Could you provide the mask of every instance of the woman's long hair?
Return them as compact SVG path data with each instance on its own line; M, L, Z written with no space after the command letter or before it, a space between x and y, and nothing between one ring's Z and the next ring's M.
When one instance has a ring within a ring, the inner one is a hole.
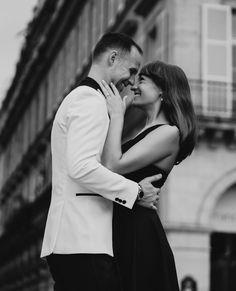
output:
M155 61L144 66L141 70L139 75L144 75L152 79L158 87L162 89L163 93L163 99L161 107L169 123L173 125L177 126L180 132L180 147L178 155L176 160L176 164L180 163L183 160L192 153L197 139L197 122L191 98L191 94L189 84L186 76L182 69L177 66L164 63L159 61Z

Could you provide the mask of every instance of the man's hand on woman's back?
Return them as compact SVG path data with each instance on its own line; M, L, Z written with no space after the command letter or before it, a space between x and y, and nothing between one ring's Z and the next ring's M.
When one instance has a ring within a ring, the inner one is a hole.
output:
M139 204L139 205L144 207L153 209L157 209L156 205L158 200L159 200L159 194L161 190L160 188L157 188L152 185L152 183L161 179L163 175L159 174L149 177L148 177L140 181L139 184L141 187L144 194L143 198L136 202Z

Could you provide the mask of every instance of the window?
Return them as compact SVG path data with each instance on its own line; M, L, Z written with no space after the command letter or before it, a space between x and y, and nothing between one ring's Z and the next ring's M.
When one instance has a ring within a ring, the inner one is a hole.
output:
M37 117L36 110L37 112L36 103L35 95L34 97L29 105L29 118L30 122L29 131L29 139L30 144L33 143L34 140L36 136L36 129Z
M29 192L28 201L31 202L33 202L36 198L36 186L37 172L35 168L32 168L30 172L29 173L28 177L29 189L28 188Z
M38 95L36 91L36 95L35 93L32 101L32 110L33 118L31 128L31 132L32 132L34 136L34 140L35 138L38 133Z
M92 14L91 17L92 21L90 22L92 22L91 26L92 32L92 38L91 42L92 50L94 49L95 43L96 45L98 35L97 30L97 21L98 5L98 1L93 0L91 3Z
M80 49L82 45L82 64L85 65L88 63L88 59L90 51L90 37L89 33L90 27L90 4L91 3L87 2L84 7L82 13L83 14L79 17L82 17L81 29L82 37L82 42L80 42Z
M10 161L11 155L9 143L7 147L6 147L4 152L3 153L4 157L3 158L3 165L4 169L3 174L3 183L5 183L9 176L10 172Z
M109 26L113 25L115 18L115 3L113 3L117 0L109 0L108 3L109 7L108 8L108 24Z
M125 6L125 0L118 0L117 2L118 4L117 11L121 13Z
M65 55L65 80L66 84L65 89L68 89L73 82L75 77L76 69L76 62L77 52L75 51L76 47L76 35L74 27L70 32L66 40L64 45ZM53 80L54 73L52 72L52 76L49 75L49 78ZM52 71L52 67L51 70Z
M96 2L98 2L97 5L97 12L98 10L97 17L96 25L97 25L98 38L100 38L103 33L104 33L103 29L103 25L104 21L103 16L104 11L103 10L103 0L99 1Z
M53 106L55 101L56 95L55 97L56 89L55 91L56 85L55 79L56 75L55 66L55 60L52 66L51 66L49 71L46 77L48 79L48 83L47 102L47 119L48 119L52 116Z
M17 157L17 164L21 161L23 154L23 133L22 135L23 129L23 118L22 116L17 126L16 131L16 139L17 139L16 143L17 143L16 147Z
M168 22L167 15L166 11L162 10L164 11L158 11L159 13L154 15L151 19L146 25L146 29L147 33L146 39L145 60L148 61L155 59L166 61L168 60Z
M203 79L207 80L225 82L231 82L231 72L230 68L231 64L231 25L229 21L230 15L230 7L222 5L211 5L207 4L203 6L203 22L202 29L203 57L202 62L203 68Z
M80 74L82 69L82 45L83 41L82 36L83 38L82 31L82 15L80 14L78 18L76 26L77 32L77 59L77 74Z
M14 159L13 161L14 156L12 155L14 155L13 142L13 137L15 136L12 136L9 141L8 143L9 151L9 155L8 164L9 164L8 173L9 177L12 173L13 171L13 167Z
M3 184L4 174L3 175L4 171L4 153L6 152L1 152L0 157L0 192ZM1 210L0 212L0 219L1 217ZM0 234L1 236L1 232L0 230Z
M24 112L23 119L23 153L25 154L28 148L29 144L29 127L30 123L29 118L28 109Z
M232 79L235 86L236 83L236 10L233 10L232 13Z
M202 13L202 67L203 89L203 114L224 117L230 117L232 113L232 39L231 10L230 6L205 4L204 3Z
M236 9L233 9L232 12L232 37L235 42L236 40Z
M109 5L110 7L109 3L109 0L102 0L102 12L103 10L102 15L103 15L102 17L103 21L102 21L103 23L102 28L102 32L106 32L105 31L108 25L108 19Z
M147 59L150 60L151 60L155 58L155 49L158 36L158 27L155 25L148 31L146 44L147 46L147 51L146 49Z
M64 49L62 48L59 53L57 57L57 74L56 78L57 90L57 101L59 104L62 99L65 91L65 69L64 71L65 65L65 56Z
M47 101L48 83L46 78L40 85L39 90L39 107L38 109L39 119L38 123L39 121L38 127L40 132L42 130L45 124L47 111Z

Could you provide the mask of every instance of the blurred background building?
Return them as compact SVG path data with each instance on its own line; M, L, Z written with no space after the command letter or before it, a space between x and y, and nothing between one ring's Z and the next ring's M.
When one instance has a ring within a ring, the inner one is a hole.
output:
M236 79L236 1L230 0L72 0L40 0L28 25L26 38L17 67L15 76L4 100L0 113L0 291L33 291L52 290L52 283L45 261L39 258L44 227L50 198L51 182L50 132L53 117L60 103L68 92L75 87L88 70L90 61L90 54L99 37L106 31L117 31L126 33L135 39L144 50L144 62L157 59L181 66L188 76L200 128L198 145L191 157L187 159L173 170L161 194L159 212L175 256L179 281L182 290L215 291L229 291L236 290L236 95L235 87Z

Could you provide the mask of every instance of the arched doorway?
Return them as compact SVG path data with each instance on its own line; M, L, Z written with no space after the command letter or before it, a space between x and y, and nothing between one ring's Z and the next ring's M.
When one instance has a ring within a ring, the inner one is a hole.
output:
M211 226L213 230L210 241L211 241L211 252L210 257L211 263L210 274L210 291L229 291L236 290L236 184L228 189L218 200L212 212L211 217Z
M211 236L211 276L210 281L211 291L229 291L236 290L236 234L224 233L213 233Z

